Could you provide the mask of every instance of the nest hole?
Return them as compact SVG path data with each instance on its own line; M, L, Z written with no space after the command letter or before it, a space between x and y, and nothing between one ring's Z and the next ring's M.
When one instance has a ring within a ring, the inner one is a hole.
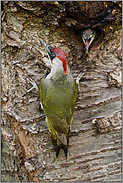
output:
M95 38L90 47L90 50L92 48L97 49L98 47L99 46L100 46L104 39L105 35L104 31L98 28L90 28L92 27L89 28L76 30L75 32L75 36L73 36L77 38L74 38L78 40L76 41L82 44L81 45L85 47L85 46L82 39L82 35L81 35L83 31L85 31L87 29L93 29L91 30L95 31L96 35Z

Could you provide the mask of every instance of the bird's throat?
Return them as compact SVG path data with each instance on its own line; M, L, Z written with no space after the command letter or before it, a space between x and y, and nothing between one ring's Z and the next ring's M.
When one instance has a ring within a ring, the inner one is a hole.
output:
M60 80L58 79L63 78L67 77L67 76L69 73L68 65L67 67L66 65L67 69L64 69L63 62L57 58L56 59L55 58L51 64L51 71L49 75L47 76L55 80Z

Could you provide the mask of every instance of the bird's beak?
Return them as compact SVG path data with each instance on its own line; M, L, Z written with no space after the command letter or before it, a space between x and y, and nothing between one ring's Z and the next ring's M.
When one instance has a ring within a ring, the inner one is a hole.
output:
M38 40L41 42L48 52L50 55L51 51L49 50L54 49L52 47L48 45L44 42L42 40Z
M89 47L92 41L88 39L84 39L84 43L86 47L86 52L88 52Z
M85 43L86 51L88 54L88 50L93 40L93 37L88 39L83 39L84 45Z

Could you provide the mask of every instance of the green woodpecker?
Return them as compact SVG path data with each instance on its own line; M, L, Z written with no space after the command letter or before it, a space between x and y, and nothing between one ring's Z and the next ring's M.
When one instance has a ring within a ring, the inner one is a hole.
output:
M68 66L67 57L64 52L60 49L58 48L54 48L48 45L41 40L39 41L43 44L47 51L51 64L51 71L47 76L45 79L42 79L39 85L39 94L41 102L41 106L44 111L45 111L47 124L50 132L51 132L51 137L56 153L56 157L57 157L61 148L63 149L66 157L67 158L69 139L70 127L76 102L78 85L81 78L83 74L81 72L75 81L71 74L70 76L70 71ZM36 87L35 83L33 88L35 87L36 89Z
M83 31L81 35L82 37L82 39L84 43L86 48L86 52L88 52L88 50L91 44L95 38L96 34L97 33L93 30L91 29L87 29Z

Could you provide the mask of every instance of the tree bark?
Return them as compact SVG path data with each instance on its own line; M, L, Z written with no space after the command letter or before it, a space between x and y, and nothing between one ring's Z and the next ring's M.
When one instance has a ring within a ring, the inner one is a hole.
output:
M121 2L95 1L62 1L48 1L35 2L8 1L3 1L1 14L2 16L2 31L1 38L2 42L1 59L1 92L2 120L1 124L2 134L2 154L1 182L35 182L48 181L57 182L78 181L82 182L89 181L121 181L121 169L122 159L121 144L122 128L121 124L122 120L121 111L121 90L122 82L121 78L122 68L122 48L121 44L122 40L122 31L121 18L122 6ZM73 119L71 126L71 132L68 153L67 161L61 149L57 159L51 141L50 134L45 121L45 112L39 109L39 96L38 91L34 90L28 93L27 91L31 86L27 79L31 78L39 85L41 79L46 77L50 70L50 64L48 58L47 53L39 42L40 38L53 47L58 47L62 49L68 57L71 73L75 79L81 71L85 73L80 82L80 89L77 99ZM76 33L77 31L88 27L97 28L102 34L91 46L88 54L85 53L85 48L83 42L79 40Z

